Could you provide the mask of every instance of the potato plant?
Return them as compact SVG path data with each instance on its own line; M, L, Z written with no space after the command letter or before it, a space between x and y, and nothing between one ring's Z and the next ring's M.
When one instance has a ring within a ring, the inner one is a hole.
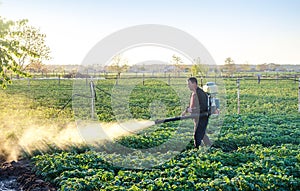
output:
M70 152L66 151L35 156L32 159L35 165L35 172L58 186L60 190L300 190L300 153L299 145L300 129L300 116L297 112L297 85L288 81L263 81L258 85L256 81L245 80L241 82L241 114L236 114L236 85L234 80L225 80L227 95L227 108L223 122L221 131L212 147L205 151L192 149L192 141L180 154L172 155L172 144L169 151L162 155L173 157L161 164L148 169L130 169L120 166L113 165L111 161L117 158L116 153L110 152L98 152L92 149L84 151L76 151ZM158 99L166 105L167 116L179 115L182 108L172 90L166 84L155 81L146 81L145 85L139 84L132 90L129 101L129 107L132 114L135 118L148 119L152 118L149 108L154 98ZM178 122L173 122L151 127L153 131L144 130L134 135L123 137L114 141L124 146L137 149L147 149L164 143L172 137L178 129ZM105 121L115 121L114 115L109 94L98 89L96 93L98 97L96 106L99 119ZM107 92L112 93L114 85L113 81L100 81L96 84ZM118 163L134 163L134 159L141 156L138 150L128 155ZM141 159L146 163L155 160L151 154ZM193 128L187 121L182 128ZM184 81L178 81L184 89ZM189 97L189 92L185 90L185 94ZM212 127L216 122L210 124ZM166 94L171 96L162 96Z

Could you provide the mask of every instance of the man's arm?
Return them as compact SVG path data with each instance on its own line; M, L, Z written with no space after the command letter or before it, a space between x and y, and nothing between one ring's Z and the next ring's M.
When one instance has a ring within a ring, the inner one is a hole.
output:
M184 116L188 113L192 113L192 109L196 107L195 106L194 100L196 99L194 99L196 95L194 92L193 92L190 98L190 103L189 107L187 107L185 111L183 111L181 115Z

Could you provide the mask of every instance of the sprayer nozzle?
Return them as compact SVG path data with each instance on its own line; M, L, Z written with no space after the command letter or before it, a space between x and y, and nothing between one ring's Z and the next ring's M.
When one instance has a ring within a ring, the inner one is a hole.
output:
M164 120L161 120L157 119L156 121L155 119L155 124L159 124L164 123Z

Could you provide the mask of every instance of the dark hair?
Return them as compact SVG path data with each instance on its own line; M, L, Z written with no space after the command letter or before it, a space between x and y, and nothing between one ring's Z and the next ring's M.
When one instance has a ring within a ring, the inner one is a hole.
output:
M190 83L194 83L198 84L197 79L195 77L191 77L187 80L190 81L192 82Z

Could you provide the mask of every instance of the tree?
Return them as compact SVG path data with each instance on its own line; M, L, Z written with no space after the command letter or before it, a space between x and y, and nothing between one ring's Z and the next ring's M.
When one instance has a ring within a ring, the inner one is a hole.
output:
M266 63L262 64L260 64L256 66L256 70L259 71L264 71L268 69L268 67Z
M174 65L174 73L178 73L178 76L180 71L182 69L181 66L181 65L183 62L181 58L181 57L175 55L175 53L172 57L171 64Z
M224 68L225 72L228 72L231 76L235 71L236 73L236 66L233 60L229 57L225 59L225 63Z
M21 54L20 58L18 58L18 63L21 68L21 69L25 69L30 63L42 63L43 60L49 60L50 58L49 53L50 55L50 49L45 43L45 41L46 35L40 32L40 30L32 26L28 25L28 20L24 19L24 20L17 21L11 30L11 37L19 42L19 50L18 50ZM20 47L23 47L27 50L25 51Z
M241 67L242 71L247 72L251 70L251 67L249 63L247 62L241 65Z
M38 61L33 61L28 65L27 65L25 69L27 70L25 71L35 72L39 72L37 73L42 72L47 72L47 68L46 68L45 64L44 64L40 61L36 60Z
M269 63L268 66L268 70L272 71L276 71L279 67L279 65L274 63Z
M39 30L33 27L28 25L28 20L21 20L16 22L12 21L8 21L1 17L0 18L0 85L4 88L11 83L11 78L10 80L9 74L16 74L19 76L27 77L30 76L25 70L26 66L32 62L41 61L46 59L50 59L49 55L50 51L48 47L45 44L45 35L41 34Z
M107 70L114 72L117 72L118 76L119 79L122 72L126 72L127 71L129 67L128 65L128 61L126 59L122 58L123 57L119 54L117 55L115 55L112 60L111 65L107 67Z
M21 76L27 76L29 75L23 72L18 64L17 60L21 57L21 53L18 51L20 47L21 48L25 51L26 51L25 47L22 47L18 41L7 37L10 35L10 28L14 25L14 21L7 21L1 17L0 18L0 84L2 88L6 88L7 84L11 84L11 80L8 73L12 73L17 74Z
M201 61L200 57L198 57L194 59L194 62L192 67L191 68L192 75L195 76L198 74L202 77L205 77L207 74L209 70L209 67L201 62Z
M63 66L61 66L57 68L57 71L61 74L65 75L65 67Z

